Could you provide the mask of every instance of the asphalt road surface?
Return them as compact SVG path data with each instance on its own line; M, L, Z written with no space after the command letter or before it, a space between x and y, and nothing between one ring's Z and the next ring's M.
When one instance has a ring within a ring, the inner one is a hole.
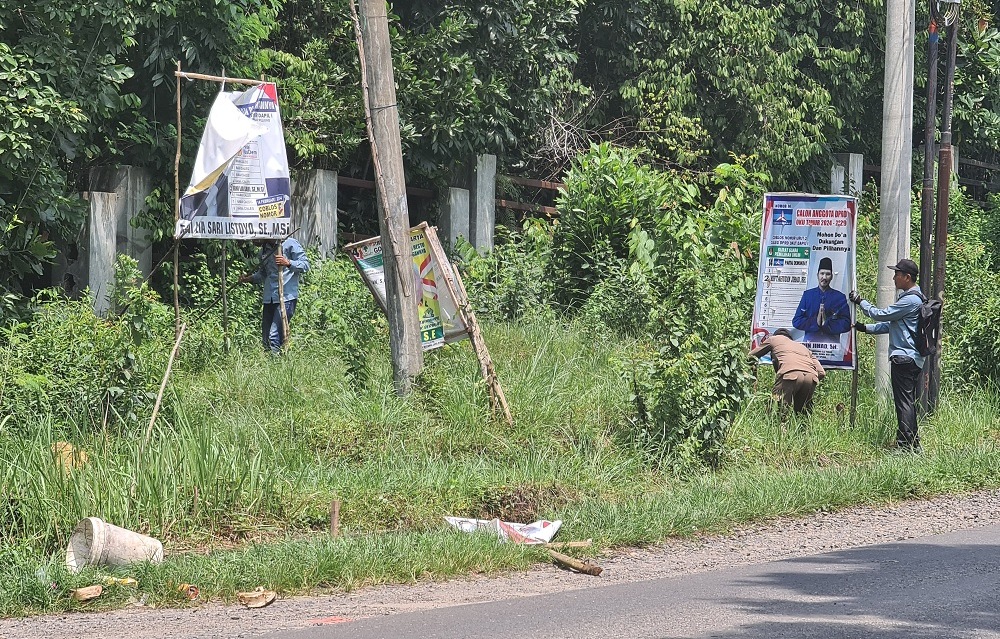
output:
M608 637L766 639L824 638L893 639L1000 638L1000 526L980 529L683 576L487 603L384 616L265 635L267 639L362 639L542 637L604 638Z

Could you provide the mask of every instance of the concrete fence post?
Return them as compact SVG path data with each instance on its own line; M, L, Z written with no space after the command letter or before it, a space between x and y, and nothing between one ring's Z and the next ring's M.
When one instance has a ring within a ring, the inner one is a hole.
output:
M451 187L448 191L448 198L442 208L438 225L440 229L440 237L448 242L449 249L454 247L459 237L471 242L470 235L470 193L467 189Z
M834 160L831 170L831 194L860 195L863 189L863 173L864 167L862 154L848 153L834 154Z
M317 247L323 257L328 257L334 254L337 248L338 204L338 189L337 172L319 169L313 169L299 173L292 185L293 197L291 207L292 228L299 228L295 235L305 247Z

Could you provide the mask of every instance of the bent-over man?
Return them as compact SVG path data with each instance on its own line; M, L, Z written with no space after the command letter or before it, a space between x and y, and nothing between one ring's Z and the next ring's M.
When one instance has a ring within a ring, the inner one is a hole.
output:
M813 353L802 344L792 339L790 330L781 327L764 340L761 345L750 351L749 356L758 359L769 352L775 372L774 394L784 406L791 405L796 413L802 413L811 410L812 400L816 386L825 376L825 370Z

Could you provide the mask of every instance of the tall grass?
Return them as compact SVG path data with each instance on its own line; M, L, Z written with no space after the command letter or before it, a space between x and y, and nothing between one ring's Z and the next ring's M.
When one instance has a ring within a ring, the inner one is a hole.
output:
M487 326L487 340L516 419L513 427L490 417L475 358L465 343L430 353L416 393L402 400L392 393L390 364L384 352L371 353L368 384L355 382L327 339L299 340L286 357L274 358L253 352L237 352L195 372L182 366L171 387L172 418L159 421L147 447L141 435L80 430L43 415L28 428L0 428L0 558L14 576L0 585L0 615L73 608L65 590L99 579L94 571L69 576L59 556L76 521L88 515L153 535L166 542L167 563L130 569L152 601L182 604L172 584L197 582L206 596L228 598L237 590L266 585L289 593L323 585L350 588L363 584L522 567L538 555L484 539L447 532L442 516L462 515L522 520L544 517L564 519L563 539L593 537L601 546L650 543L668 536L726 530L742 522L810 511L1000 485L1000 395L991 390L947 391L936 414L920 423L925 452L922 456L889 457L883 447L895 431L891 405L871 390L862 391L855 428L848 421L850 373L830 372L810 418L782 420L769 406L770 370L760 369L757 390L732 427L718 470L678 474L642 448L631 427L630 354L641 345L625 340L593 340L574 324L532 322ZM69 471L55 462L50 445L64 439L86 452L87 462ZM326 539L330 501L340 500L342 540ZM129 595L112 588L95 606L114 606ZM872 388L871 370L864 368L861 387ZM863 346L862 361L871 361L870 344Z

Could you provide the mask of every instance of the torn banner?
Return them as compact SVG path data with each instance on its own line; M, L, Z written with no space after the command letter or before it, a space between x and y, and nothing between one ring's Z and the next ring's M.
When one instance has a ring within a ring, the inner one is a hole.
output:
M550 521L546 520L541 520L528 524L504 522L497 519L487 520L453 517L444 517L448 523L462 531L470 533L480 531L497 535L503 541L509 541L520 544L533 545L549 543L561 526L561 520Z
M265 83L241 92L220 92L211 109L200 144L189 187L180 200L180 215L174 237L230 239L283 238L290 233L290 186L289 171L275 83Z

